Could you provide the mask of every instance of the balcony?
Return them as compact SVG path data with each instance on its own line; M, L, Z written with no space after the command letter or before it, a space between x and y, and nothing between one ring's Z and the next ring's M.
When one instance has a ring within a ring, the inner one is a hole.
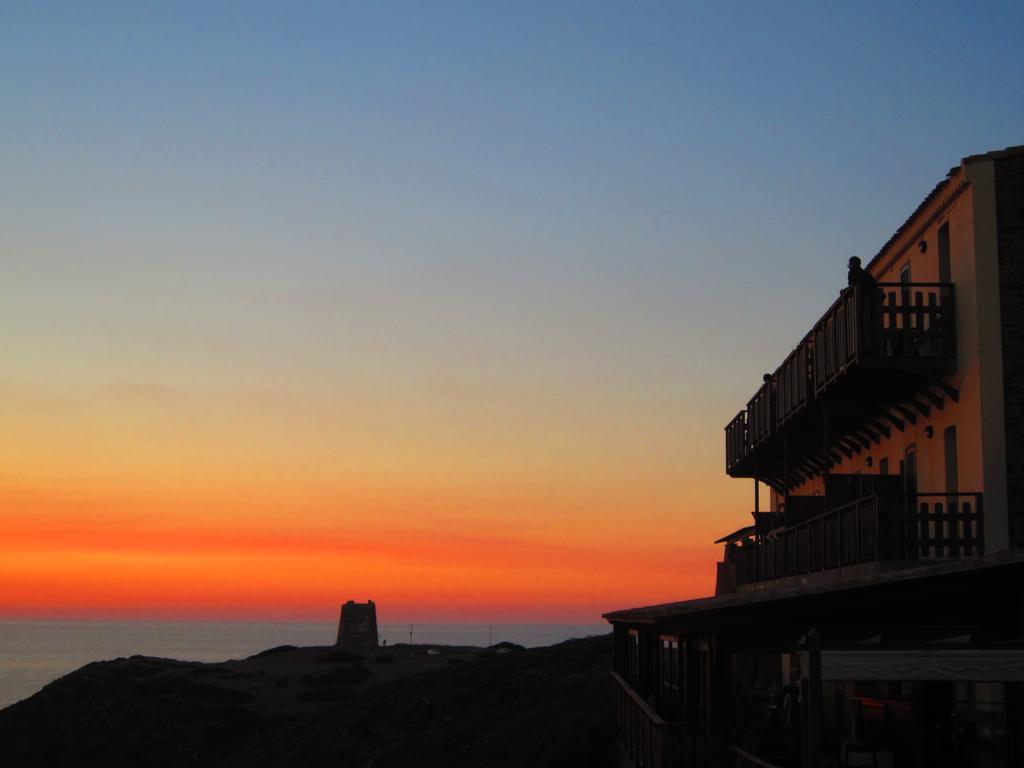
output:
M942 380L942 374L956 366L956 333L954 287L948 283L884 283L868 288L858 286L847 288L775 371L767 376L744 410L726 425L726 472L733 477L757 477L777 487L785 486L791 469L823 457L823 414L832 402L841 407L828 410L830 439L838 439L873 419L893 411L907 414L906 402L926 416L929 403L941 406L941 398L958 394Z
M810 386L809 372L811 368L811 360L814 346L805 339L784 361L775 374L777 403L776 408L777 427L781 427L801 413L813 399L814 391Z
M944 370L956 361L956 344L953 285L948 283L885 283L871 289L856 287L846 289L813 329L813 376L816 394L820 395L839 383L844 375L858 368L892 371Z
M775 410L776 388L774 379L767 376L765 382L748 403L746 410L740 412L726 427L727 471L736 470L740 465L753 451L767 443L776 432Z
M749 438L747 432L747 411L740 411L737 415L725 428L726 438L726 470L730 475L737 471L743 461L750 453Z
M736 564L736 585L748 585L782 578L815 574L835 569L885 561L934 561L938 559L979 556L984 554L982 493L922 494L909 497L902 495L868 495L768 535L749 540L742 545L727 549L726 561Z
M775 434L775 403L776 395L774 377L766 377L765 383L761 386L747 405L747 427L750 449L754 450L767 442Z

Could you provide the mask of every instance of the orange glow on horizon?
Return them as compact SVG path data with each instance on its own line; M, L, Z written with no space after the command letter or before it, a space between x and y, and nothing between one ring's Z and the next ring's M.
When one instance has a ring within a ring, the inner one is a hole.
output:
M719 548L711 543L744 515L749 488L722 477L719 421L712 408L698 419L654 396L644 402L599 382L585 396L560 398L531 389L460 401L457 410L442 395L428 396L400 378L388 387L329 397L310 384L308 397L281 390L207 389L198 385L62 384L0 379L0 419L9 429L0 449L0 616L157 618L334 619L340 601L372 598L395 620L599 621L602 612L711 594ZM692 440L678 432L678 423L715 441Z
M0 616L110 618L333 619L338 603L349 598L373 598L396 620L599 621L602 612L632 605L672 601L708 593L718 548L649 536L636 536L624 545L618 515L594 502L592 527L576 530L578 520L549 501L549 521L534 526L534 516L495 518L493 525L472 527L458 514L449 514L447 524L433 524L430 503L417 523L417 514L389 515L379 506L363 517L349 512L333 520L320 509L282 511L279 500L261 506L253 500L248 523L244 514L197 512L188 500L173 500L141 507L138 499L8 490L9 505L0 515L5 532L0 548Z

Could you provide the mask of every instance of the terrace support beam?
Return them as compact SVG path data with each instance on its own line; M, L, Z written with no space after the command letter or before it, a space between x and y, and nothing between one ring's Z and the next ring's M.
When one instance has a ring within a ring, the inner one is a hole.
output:
M795 486L800 484L808 479L812 475L808 474L805 475L805 470L801 467L790 470L790 475L788 479L785 491L786 503L788 503L789 497L789 491Z
M806 475L810 472L809 465L803 460L795 463L790 467L788 482L789 480L789 487L792 487L798 484L804 480Z
M908 400L920 414L926 418L930 417L930 407L916 398L909 398Z
M905 432L905 421L888 411L884 411L882 416L901 432Z
M863 426L855 431L859 434L862 433L868 437L870 441L877 445L880 444L881 437L880 437L879 433L867 426Z
M837 439L836 444L848 459L852 459L854 454L860 455L861 451L861 448L856 442L851 440L848 436L844 436Z
M892 407L897 411L912 425L916 425L917 417L913 410L901 404L897 404Z
M891 430L881 422L876 420L871 423L871 426L879 432L883 436L888 439L891 438Z
M823 456L816 456L808 460L808 463L814 468L817 473L822 474L826 471L826 462Z
M864 436L858 431L854 430L849 434L848 439L855 441L859 446L865 450L871 450L871 443L869 439Z
M938 377L936 377L931 380L931 384L942 391L949 399L955 403L959 403L959 390Z
M933 392L929 389L924 389L923 394L939 411L944 410L944 401L943 397Z

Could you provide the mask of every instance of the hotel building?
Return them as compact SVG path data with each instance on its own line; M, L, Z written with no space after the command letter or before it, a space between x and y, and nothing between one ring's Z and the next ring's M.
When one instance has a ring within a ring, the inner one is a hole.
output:
M633 764L647 768L703 766L866 766L934 767L1024 766L1024 145L965 158L938 184L868 264L851 266L846 286L725 427L726 473L753 482L752 511L737 514L738 529L718 540L723 548L714 597L609 612L615 638L614 689L619 727Z

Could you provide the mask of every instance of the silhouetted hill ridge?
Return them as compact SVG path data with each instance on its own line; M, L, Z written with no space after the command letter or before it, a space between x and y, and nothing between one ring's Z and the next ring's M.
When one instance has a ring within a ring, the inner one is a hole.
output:
M507 653L475 648L401 645L355 655L332 648L275 647L244 660L212 664L140 657L92 663L48 685L37 694L0 712L0 765L9 766L327 766L350 766L363 768L464 766L594 768L618 765L608 696L611 635Z

